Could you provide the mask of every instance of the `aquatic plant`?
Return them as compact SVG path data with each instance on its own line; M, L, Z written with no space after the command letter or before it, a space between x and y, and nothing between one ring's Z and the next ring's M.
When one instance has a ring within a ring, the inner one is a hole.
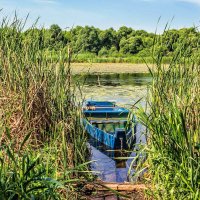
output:
M138 112L138 118L140 122L146 126L148 131L147 136L147 145L145 145L143 150L146 152L146 162L137 167L139 171L141 166L149 169L148 170L145 176L147 183L151 185L152 196L159 199L200 199L200 139L200 93L199 89L200 85L200 69L198 61L199 59L199 55L192 55L188 57L186 53L191 47L180 43L178 49L169 66L170 67L165 67L162 62L163 55L155 56L155 69L150 71L153 79L152 84L149 90L147 112L144 108L140 108ZM198 51L198 44L196 48Z
M12 20L6 17L2 19L0 29L0 199L56 199L65 198L77 199L78 195L71 184L86 178L92 178L88 172L88 162L87 164L88 150L86 144L86 134L81 125L81 117L80 106L75 97L74 93L75 87L71 83L71 76L70 65L71 55L70 44L59 53L56 60L47 58L44 48L44 38L45 30L36 28L36 23L30 28L32 34L24 39L24 29L27 19L21 21L16 14Z

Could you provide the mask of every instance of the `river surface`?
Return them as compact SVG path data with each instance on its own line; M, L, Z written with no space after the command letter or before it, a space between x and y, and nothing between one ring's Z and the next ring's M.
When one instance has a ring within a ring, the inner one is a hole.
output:
M147 95L147 88L151 83L151 79L149 75L139 74L105 74L103 75L90 75L86 77L81 77L79 81L85 84L82 89L83 97L87 100L100 100L102 101L107 100L116 101L117 104L128 108L140 99L141 99L140 103L143 107L145 104L145 99ZM137 146L141 144L146 142L144 134L145 129L139 124L137 125L136 140L133 151L134 152L122 152L113 150L106 147L92 138L89 139L88 143L91 153L90 159L93 161L91 165L91 169L101 180L109 182L123 182L130 181L134 172L134 165L137 163L132 163L136 155L134 150L138 148Z

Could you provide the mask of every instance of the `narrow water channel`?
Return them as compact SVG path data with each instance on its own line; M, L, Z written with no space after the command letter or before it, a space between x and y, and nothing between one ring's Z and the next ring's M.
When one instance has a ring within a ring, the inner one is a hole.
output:
M143 107L145 104L145 100L147 93L147 89L151 82L151 79L149 75L139 74L106 74L102 75L90 75L84 78L84 86L82 89L84 98L87 100L102 100L100 101L109 100L116 101L117 104L128 108L135 103L138 99L142 98L140 103ZM122 152L113 150L106 147L91 137L88 142L91 153L90 159L93 161L91 165L91 169L101 180L109 182L122 182L129 181L132 176L128 176L128 171L130 174L134 174L134 168L129 171L131 163L136 155L135 152ZM137 127L135 149L138 144L146 142L143 132L144 132L144 128L138 123ZM121 157L127 157L123 159Z

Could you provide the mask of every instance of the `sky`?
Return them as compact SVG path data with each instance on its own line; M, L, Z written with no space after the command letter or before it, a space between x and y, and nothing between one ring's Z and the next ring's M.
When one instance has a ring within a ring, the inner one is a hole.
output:
M171 28L175 28L177 29L185 27L200 26L200 0L0 0L0 8L4 9L0 13L0 19L3 16L8 15L9 17L14 15L14 11L17 11L18 15L23 18L29 13L28 25L32 25L33 21L40 17L38 25L48 27L52 24L57 24L62 28L73 27L78 25L85 26L85 25L94 26L102 29L106 29L112 27L116 29L122 26L127 26L137 30L142 29L151 32L155 32L157 26L159 32L163 30L166 24L169 23ZM159 17L160 19L158 24Z

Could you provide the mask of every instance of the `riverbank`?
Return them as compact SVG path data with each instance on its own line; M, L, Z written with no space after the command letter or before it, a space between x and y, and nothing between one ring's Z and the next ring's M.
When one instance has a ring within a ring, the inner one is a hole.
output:
M72 63L71 66L72 74L114 74L119 73L117 74L126 73L149 73L149 71L148 67L153 68L153 64L149 64L148 66L145 64L141 64L123 63Z

